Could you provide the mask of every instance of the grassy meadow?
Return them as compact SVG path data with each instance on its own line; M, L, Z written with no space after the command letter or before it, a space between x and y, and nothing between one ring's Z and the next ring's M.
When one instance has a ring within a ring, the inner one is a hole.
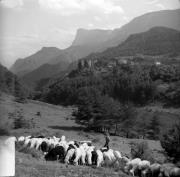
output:
M26 103L19 103L14 101L14 97L5 94L1 94L0 101L1 122L12 128L9 131L11 135L19 136L22 135L37 135L52 136L54 135L59 137L65 135L68 140L91 140L95 146L99 148L103 146L105 142L104 135L100 133L96 133L92 131L88 132L83 130L83 128L76 124L72 115L72 112L77 108L73 107L67 107L57 106L37 101L28 100ZM69 176L67 177L76 176L80 176L84 177L97 176L103 177L114 176L127 176L117 167L102 167L97 169L93 167L84 166L78 167L70 165L66 166L63 164L56 162L45 162L42 154L38 151L38 159L36 155L33 158L32 153L25 153L16 149L16 176L27 177L34 176L42 177L40 176L46 177L50 176L57 177ZM129 155L131 150L131 146L133 142L138 142L147 141L150 149L152 150L152 154L155 159L159 162L163 162L165 159L164 153L159 141L138 139L127 139L122 137L116 136L111 136L110 148L118 150L124 155ZM13 129L13 120L17 113L27 120L33 120L34 127ZM160 110L161 115L167 115L162 117L167 120L170 117L175 120L178 110L166 110L162 108ZM157 111L157 107L147 107L142 110L140 115L145 117L147 119L150 113L154 111ZM166 126L169 124L167 122Z

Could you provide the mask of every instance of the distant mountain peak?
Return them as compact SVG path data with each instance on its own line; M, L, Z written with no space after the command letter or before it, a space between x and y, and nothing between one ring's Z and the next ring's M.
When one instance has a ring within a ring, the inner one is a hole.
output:
M72 44L72 46L86 45L86 44L90 45L96 43L97 43L97 39L98 39L98 43L104 42L109 39L109 35L111 34L112 30L95 29L87 29L79 28L77 31L75 38Z
M11 71L16 74L19 75L24 74L28 72L30 72L35 69L44 64L49 62L52 58L59 56L61 52L61 50L55 47L43 47L43 48L34 54L29 56L29 57L22 59L20 59L16 60L15 64L11 67ZM25 71L27 72L24 72Z
M41 50L61 50L59 48L55 47L42 47Z

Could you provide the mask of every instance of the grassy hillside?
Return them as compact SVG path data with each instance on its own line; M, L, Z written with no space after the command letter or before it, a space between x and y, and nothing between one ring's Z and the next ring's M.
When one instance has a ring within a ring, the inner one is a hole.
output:
M38 176L39 177L65 177L120 177L118 176L124 177L129 176L123 173L123 172L108 168L94 168L86 166L83 167L81 166L76 167L71 165L67 167L63 164L60 164L56 162L46 162L42 160L38 160L29 156L29 155L24 154L17 152L16 163L16 177L22 176L20 177L34 177Z
M104 135L100 133L96 133L92 131L88 132L84 131L84 129L74 122L74 120L71 114L77 108L73 107L67 107L57 106L37 101L28 100L28 103L21 103L15 102L13 97L5 94L1 94L0 101L0 111L3 119L12 124L15 117L11 115L19 111L25 120L29 120L34 119L35 127L31 128L27 128L13 129L11 126L10 134L18 136L23 135L31 135L60 136L65 135L68 140L91 140L95 146L101 148L104 144ZM25 154L25 153L16 151L16 176L28 177L31 176L41 176L45 177L54 176L82 176L86 177L93 176L101 177L108 176L116 177L119 176L127 176L117 167L110 168L108 167L95 168L91 167L77 167L70 165L68 167L63 164L60 164L56 162L45 162L41 153L38 153L41 158L34 157L30 154ZM140 118L144 117L147 121L154 111L158 112L162 117L162 123L167 123L169 126L170 119L175 121L176 115L180 113L178 109L165 109L158 107L151 106L138 109ZM131 145L134 142L140 142L145 141L142 139L128 139L117 136L111 136L110 148L118 150L124 155L130 155ZM159 141L150 140L146 140L148 143L149 147L152 151L152 154L155 159L160 162L163 162L165 159L162 148ZM37 112L41 112L41 116L37 115Z
M49 136L55 135L57 136L66 135L68 140L91 140L99 147L103 146L104 142L104 135L100 133L96 133L92 131L86 132L83 127L75 123L72 113L76 108L74 107L65 107L53 105L37 101L28 100L28 103L19 103L14 101L12 96L9 96L3 93L0 98L0 110L3 116L2 117L3 119L8 121L13 122L15 117L12 117L11 114L20 111L25 120L29 120L33 118L35 123L35 127L26 129L21 128L19 129L15 129L11 128L10 131L11 134L19 136L20 135L37 135L41 134ZM154 111L158 112L164 119L163 123L167 123L166 126L170 126L167 120L171 119L171 121L176 119L178 114L180 113L179 109L166 110L162 108L152 106L150 107L146 107L138 109L139 114L139 118L144 117L147 121ZM113 149L119 149L122 153L127 154L131 153L130 152L129 146L132 141L137 141L141 142L143 139L128 139L117 136L112 136L112 140L111 145ZM148 140L149 144L152 149L157 147L157 149L161 149L158 141ZM41 116L37 115L37 111L41 113Z

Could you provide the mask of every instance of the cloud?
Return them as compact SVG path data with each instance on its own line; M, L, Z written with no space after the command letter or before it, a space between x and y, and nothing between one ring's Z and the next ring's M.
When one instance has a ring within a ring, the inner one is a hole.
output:
M126 22L130 21L128 20L130 19L126 16L123 16L122 19Z
M0 3L2 6L9 8L17 8L22 7L24 3L23 4L23 0L1 0Z
M103 20L98 16L94 16L94 20L98 22L101 22Z
M149 1L145 3L147 4L155 4L159 2L159 0L147 0Z
M90 23L88 25L89 28L94 28L94 24Z
M83 12L92 11L97 11L102 12L105 14L120 13L124 13L124 10L119 5L115 5L112 0L39 0L39 4L41 8L47 9L56 10L62 15L67 15L78 14Z
M100 14L104 15L119 14L124 14L124 11L120 4L117 4L116 0L0 0L0 5L1 5L7 8L30 9L40 8L41 9L46 10L46 12L53 12L63 16L68 16L76 14L81 14L79 15L86 14L94 14L98 15Z
M68 0L39 0L39 4L41 8L48 10L55 10L59 11L60 14L65 15L70 15L82 10L83 10L79 3L77 1L73 0L72 1Z
M0 47L1 59L0 59L3 64L8 67L18 58L22 58L27 56L35 52L39 49L40 49L39 45L40 41L38 37L38 35L32 34L34 35L25 34L21 36L4 36L0 37L0 41L3 43L0 43Z
M159 8L160 10L164 10L165 8L165 6L163 4L159 3L159 0L149 0L145 3L149 5L154 5L154 6Z
M155 5L162 10L166 9L165 8L165 6L163 4L159 3Z

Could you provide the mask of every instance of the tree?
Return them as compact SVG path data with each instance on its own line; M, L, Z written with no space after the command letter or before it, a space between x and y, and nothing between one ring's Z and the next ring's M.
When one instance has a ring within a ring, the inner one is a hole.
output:
M112 126L116 125L116 129L119 122L121 115L121 106L119 102L114 100L114 99L106 95L102 95L100 91L97 89L93 87L83 87L78 94L78 110L75 114L76 118L76 122L81 124L84 125L89 128L98 127L105 127L109 129ZM117 132L117 128L115 131Z
M143 119L142 118L138 124L138 132L142 137L144 139L146 135L148 127L146 121Z
M159 139L159 133L160 131L159 126L160 126L157 114L155 112L147 128L148 130L148 138L153 139Z
M140 142L142 143L132 143L131 148L131 154L132 158L139 158L143 160L149 160L150 162L154 162L153 155L152 157L152 152L149 147L147 142L145 141Z
M162 146L165 150L169 156L173 158L174 162L180 161L180 121L177 123L165 134L163 136L161 139L161 144Z
M129 138L129 135L133 128L135 119L137 114L135 108L131 105L133 104L127 104L129 105L125 105L123 108L122 122L123 126L123 131L125 132L126 136L126 138Z

